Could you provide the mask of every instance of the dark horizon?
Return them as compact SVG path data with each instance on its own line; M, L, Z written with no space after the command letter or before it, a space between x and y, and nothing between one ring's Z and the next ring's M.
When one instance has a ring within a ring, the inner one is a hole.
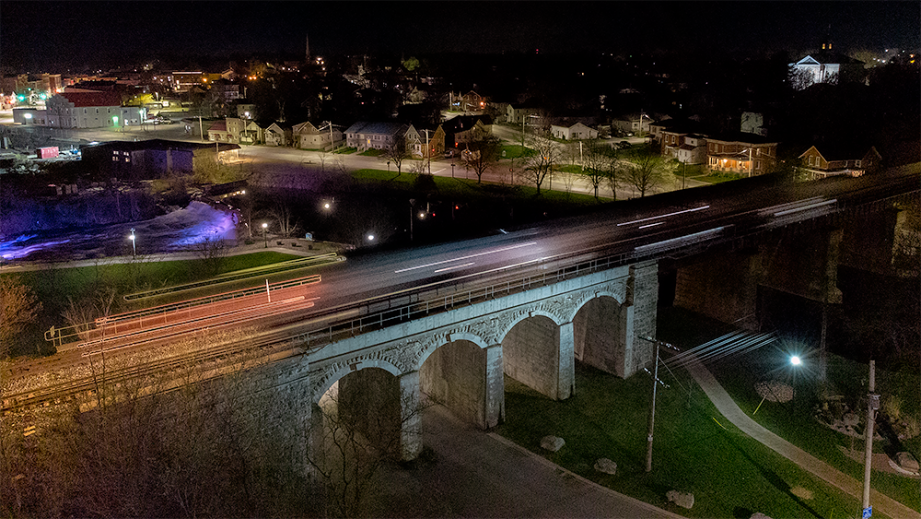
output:
M897 1L855 2L546 2L387 2L383 3L339 2L40 2L4 1L0 9L0 45L4 68L35 72L119 64L125 66L168 56L229 58L232 54L304 57L308 35L312 55L372 54L415 55L457 52L479 54L519 53L553 55L581 52L631 53L672 51L685 53L762 55L779 51L800 52L820 47L829 37L835 49L845 53L860 49L881 51L888 47L916 50L921 44L921 3Z

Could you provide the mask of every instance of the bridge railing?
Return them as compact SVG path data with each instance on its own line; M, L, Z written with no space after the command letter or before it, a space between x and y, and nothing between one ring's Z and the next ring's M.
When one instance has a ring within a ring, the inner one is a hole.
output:
M345 318L298 335L297 340L307 347L333 342L390 326L416 318L449 311L456 308L518 293L633 262L648 254L639 254L632 252L596 258L582 254L583 258L572 263L557 267L553 265L577 258L558 257L532 262L524 271L518 270L503 272L494 272L494 277L486 282L463 278L429 285L409 290L402 294L391 294L376 300L361 302L335 309L337 313L350 311L360 313L358 317Z

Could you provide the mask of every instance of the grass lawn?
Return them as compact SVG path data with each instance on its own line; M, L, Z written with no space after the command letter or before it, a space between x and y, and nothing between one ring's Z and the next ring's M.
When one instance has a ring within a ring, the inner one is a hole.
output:
M742 179L742 175L734 174L714 173L712 174L695 177L695 180L699 180L707 183L716 184L735 180Z
M859 501L828 485L744 434L723 419L708 400L685 373L663 373L662 378L670 387L658 391L652 473L645 473L646 438L651 380L643 372L625 380L579 364L576 371L576 395L566 401L556 402L506 377L506 421L497 432L547 459L603 486L688 517L748 518L757 511L773 517L843 517L859 509ZM671 489L693 492L696 502L690 511L667 502L664 494ZM551 453L540 448L540 439L546 435L559 436L567 442L559 452ZM594 462L604 456L618 464L617 475L607 475L593 470ZM810 493L811 499L798 497Z
M433 179L440 195L463 197L470 200L485 198L499 198L506 199L511 198L524 200L537 198L537 192L536 188L524 186L512 186L487 183L477 184L475 178L468 179L434 176ZM361 182L376 183L386 183L390 188L412 190L417 175L410 173L398 174L394 171L362 169L353 172L353 178ZM541 199L551 202L567 203L584 206L591 206L599 204L592 196L558 191L551 191L543 189L540 194Z
M554 170L566 173L577 174L582 174L583 172L582 166L578 165L573 165L558 165L554 167Z
M336 154L352 154L356 152L357 152L357 148L351 147L345 147L347 148L342 148L333 152Z
M840 448L850 449L852 445L850 437L826 427L813 418L812 409L817 402L815 398L817 386L814 374L805 365L796 380L797 397L795 402L785 403L762 402L753 385L762 380L774 379L793 384L791 368L788 361L791 350L797 347L788 343L775 343L745 355L729 357L709 368L743 411L764 427L859 481L863 481L863 463L850 459ZM691 347L704 343L729 331L728 326L691 313L669 308L668 326L659 326L658 337L681 347ZM864 404L855 404L867 390L862 384L868 376L868 367L831 354L828 363L828 379L838 393L854 399L856 411L865 414ZM919 379L917 374L889 373L877 369L876 376L877 384L876 391L886 396L890 391L900 396L902 403L902 412L917 415L921 412L918 395ZM874 471L871 478L873 488L914 509L921 507L918 480L889 473ZM903 442L903 448L918 456L921 452L921 436ZM853 445L856 450L863 451L863 438L855 438ZM874 444L874 452L884 452L883 442L879 441Z
M535 155L536 151L530 148L524 147L520 145L502 145L500 156L504 159L515 159L525 157L529 157Z
M385 153L385 150L375 149L369 149L365 151L360 153L361 156L376 157L380 156Z

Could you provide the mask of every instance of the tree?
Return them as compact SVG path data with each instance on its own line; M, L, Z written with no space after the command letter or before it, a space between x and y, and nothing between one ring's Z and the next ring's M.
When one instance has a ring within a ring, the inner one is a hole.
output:
M600 185L610 176L615 181L611 185L615 200L616 198L616 182L617 158L615 150L605 143L596 139L591 139L583 143L582 158L582 163L583 167L582 174L588 178L593 187L594 193L594 197L598 199L598 190Z
M374 488L374 479L385 463L399 456L401 442L414 439L412 435L418 435L419 429L411 424L417 423L426 407L413 392L392 387L378 406L371 406L364 412L356 412L349 398L345 398L337 385L321 403L323 422L322 440L316 452L309 453L308 461L324 484L326 492L327 514L336 517L356 517L367 511L366 505Z
M42 308L42 304L34 293L31 288L23 284L18 277L5 276L0 279L0 358L5 357L9 352L11 342L17 337L27 324L33 322Z
M481 183L483 174L496 164L500 158L501 150L501 140L490 136L485 136L471 143L470 148L474 152L468 155L467 162L474 171L477 176L477 184Z
M648 149L642 149L634 154L631 166L627 168L623 176L623 183L631 187L640 193L640 198L644 197L646 193L654 190L664 184L666 177L665 166L662 157Z
M398 174L401 173L401 167L403 160L409 157L409 154L407 150L405 134L401 134L393 139L393 142L385 149L384 156L398 168Z
M555 142L550 139L549 131L542 131L533 135L530 140L531 147L536 152L532 156L525 158L523 167L520 171L522 180L535 186L539 196L542 184L548 176L552 175L553 167L558 161L560 152Z
M300 223L296 218L293 208L288 203L280 203L274 208L267 211L268 215L278 222L279 234L284 237L288 237L294 235L298 230Z

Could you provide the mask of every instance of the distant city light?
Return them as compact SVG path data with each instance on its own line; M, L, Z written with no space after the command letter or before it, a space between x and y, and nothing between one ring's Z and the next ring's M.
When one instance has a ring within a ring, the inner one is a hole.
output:
M795 356L791 356L790 361L792 365L797 366L801 364L802 362L800 357L793 355Z

